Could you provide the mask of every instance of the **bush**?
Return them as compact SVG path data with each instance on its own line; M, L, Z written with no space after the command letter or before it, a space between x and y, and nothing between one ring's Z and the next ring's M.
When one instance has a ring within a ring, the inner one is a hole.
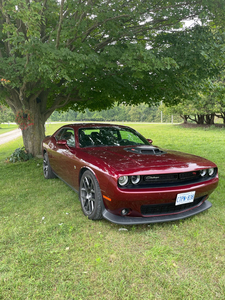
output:
M21 147L23 148L18 148L11 154L9 158L7 158L7 161L10 162L14 163L20 161L25 161L29 160L33 158L33 155L29 153L25 150L25 147Z

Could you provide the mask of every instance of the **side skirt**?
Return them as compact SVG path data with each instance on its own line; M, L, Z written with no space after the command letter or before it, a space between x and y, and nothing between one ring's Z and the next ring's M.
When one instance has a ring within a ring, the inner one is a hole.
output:
M55 173L54 173L59 179L69 186L72 190L78 194L79 194L79 191L78 191L64 180Z

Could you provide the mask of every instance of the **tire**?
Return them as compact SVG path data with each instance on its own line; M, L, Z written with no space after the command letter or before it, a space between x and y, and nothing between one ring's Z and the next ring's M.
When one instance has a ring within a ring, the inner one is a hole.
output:
M49 179L56 178L56 175L54 174L50 165L47 153L44 154L43 163L43 171L45 179Z
M81 204L82 209L85 216L88 216L89 219L94 220L98 220L103 218L102 216L103 204L101 192L97 179L91 171L87 170L83 174L81 178L79 192L79 197Z

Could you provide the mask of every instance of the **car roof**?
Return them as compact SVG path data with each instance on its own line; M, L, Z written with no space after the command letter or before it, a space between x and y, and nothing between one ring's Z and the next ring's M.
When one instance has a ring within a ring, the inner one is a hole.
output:
M71 124L67 124L61 127L61 128L66 127L71 127L75 129L84 128L90 128L107 127L115 127L126 128L130 128L127 126L115 124L105 123L73 123Z

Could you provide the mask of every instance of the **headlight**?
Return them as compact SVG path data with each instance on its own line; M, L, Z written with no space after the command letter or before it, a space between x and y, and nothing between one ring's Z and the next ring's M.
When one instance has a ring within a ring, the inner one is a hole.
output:
M200 174L203 178L206 174L206 169L202 170L200 170Z
M138 175L136 176L131 176L131 182L134 184L138 184L140 181L140 176Z
M214 172L214 168L210 168L209 170L208 168L208 174L209 176L213 176Z
M121 176L120 178L119 176L118 182L120 186L125 186L128 182L128 176Z

